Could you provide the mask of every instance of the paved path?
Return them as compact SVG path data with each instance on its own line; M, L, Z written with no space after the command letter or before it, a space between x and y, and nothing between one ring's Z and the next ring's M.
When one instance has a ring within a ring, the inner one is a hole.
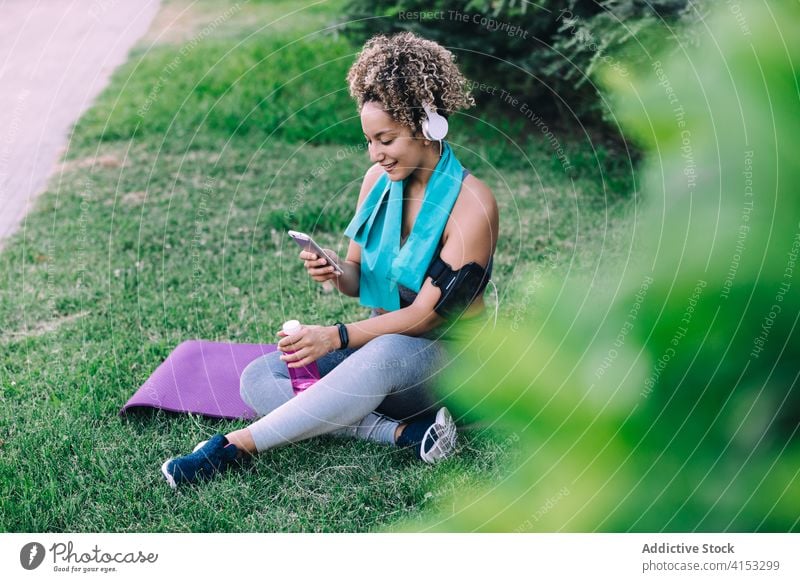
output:
M129 50L147 30L159 7L159 0L0 0L0 243L20 227L36 196L45 186L63 151L71 127L107 83L115 68L126 60Z

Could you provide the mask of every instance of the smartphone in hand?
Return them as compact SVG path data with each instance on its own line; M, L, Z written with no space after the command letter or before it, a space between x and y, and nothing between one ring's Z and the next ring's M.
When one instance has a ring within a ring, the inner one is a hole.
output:
M304 233L291 230L287 232L293 240L304 250L315 254L320 258L324 258L328 264L334 267L334 273L337 275L342 275L344 270L334 261L332 257L321 248L311 236Z

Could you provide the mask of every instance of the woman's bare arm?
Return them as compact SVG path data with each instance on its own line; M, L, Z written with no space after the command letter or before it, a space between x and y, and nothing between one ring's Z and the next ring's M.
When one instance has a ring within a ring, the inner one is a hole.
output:
M470 175L465 182L462 192L452 212L445 230L443 246L439 256L454 269L458 269L471 262L475 262L486 268L495 248L499 224L499 217L496 202L489 188L479 180ZM360 347L379 335L395 333L417 336L432 330L445 320L433 311L442 293L428 277L412 305L379 316L347 324L351 347Z
M498 230L498 213L496 204L490 190L480 180L468 185L467 194L459 197L445 229L441 258L456 270L473 261L485 267L494 251ZM427 278L413 303L409 306L371 318L346 324L349 337L349 347L358 348L380 335L399 333L412 336L422 335L446 321L433 310L441 297L441 291ZM292 367L306 365L328 352L341 346L337 326L305 326L300 333L281 340L278 345L281 351L292 351L296 353L282 356ZM348 254L348 259L355 259L352 264L360 264L360 254ZM472 308L481 309L480 302L476 301Z
M330 281L339 291L348 296L355 297L359 296L360 282L360 271L361 253L359 245L350 240L345 260L341 260L337 253L330 249L324 249L339 265L342 269L342 275L336 276L333 272L333 267L327 265L325 259L318 257L313 252L303 251L299 254L299 258L304 261L304 265L310 277L320 283ZM384 170L376 163L366 173L362 182L357 205L358 210L380 175Z

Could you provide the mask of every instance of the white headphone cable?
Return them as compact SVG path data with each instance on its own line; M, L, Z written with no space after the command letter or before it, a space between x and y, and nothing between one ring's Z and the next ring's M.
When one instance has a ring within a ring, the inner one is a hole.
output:
M494 292L493 290L495 301L495 312L494 319L493 330L496 328L498 316L499 308L499 295L497 287L491 278L488 282L492 285Z

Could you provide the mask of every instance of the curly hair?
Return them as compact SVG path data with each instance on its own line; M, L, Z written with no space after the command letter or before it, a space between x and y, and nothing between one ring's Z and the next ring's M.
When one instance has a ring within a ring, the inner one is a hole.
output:
M377 35L367 41L347 75L350 94L357 102L359 111L365 102L378 101L395 121L419 131L425 114L422 103L433 103L440 114L446 117L454 111L475 106L474 98L470 94L466 78L460 73L452 53L437 43L420 37L410 32L401 32L391 36Z

